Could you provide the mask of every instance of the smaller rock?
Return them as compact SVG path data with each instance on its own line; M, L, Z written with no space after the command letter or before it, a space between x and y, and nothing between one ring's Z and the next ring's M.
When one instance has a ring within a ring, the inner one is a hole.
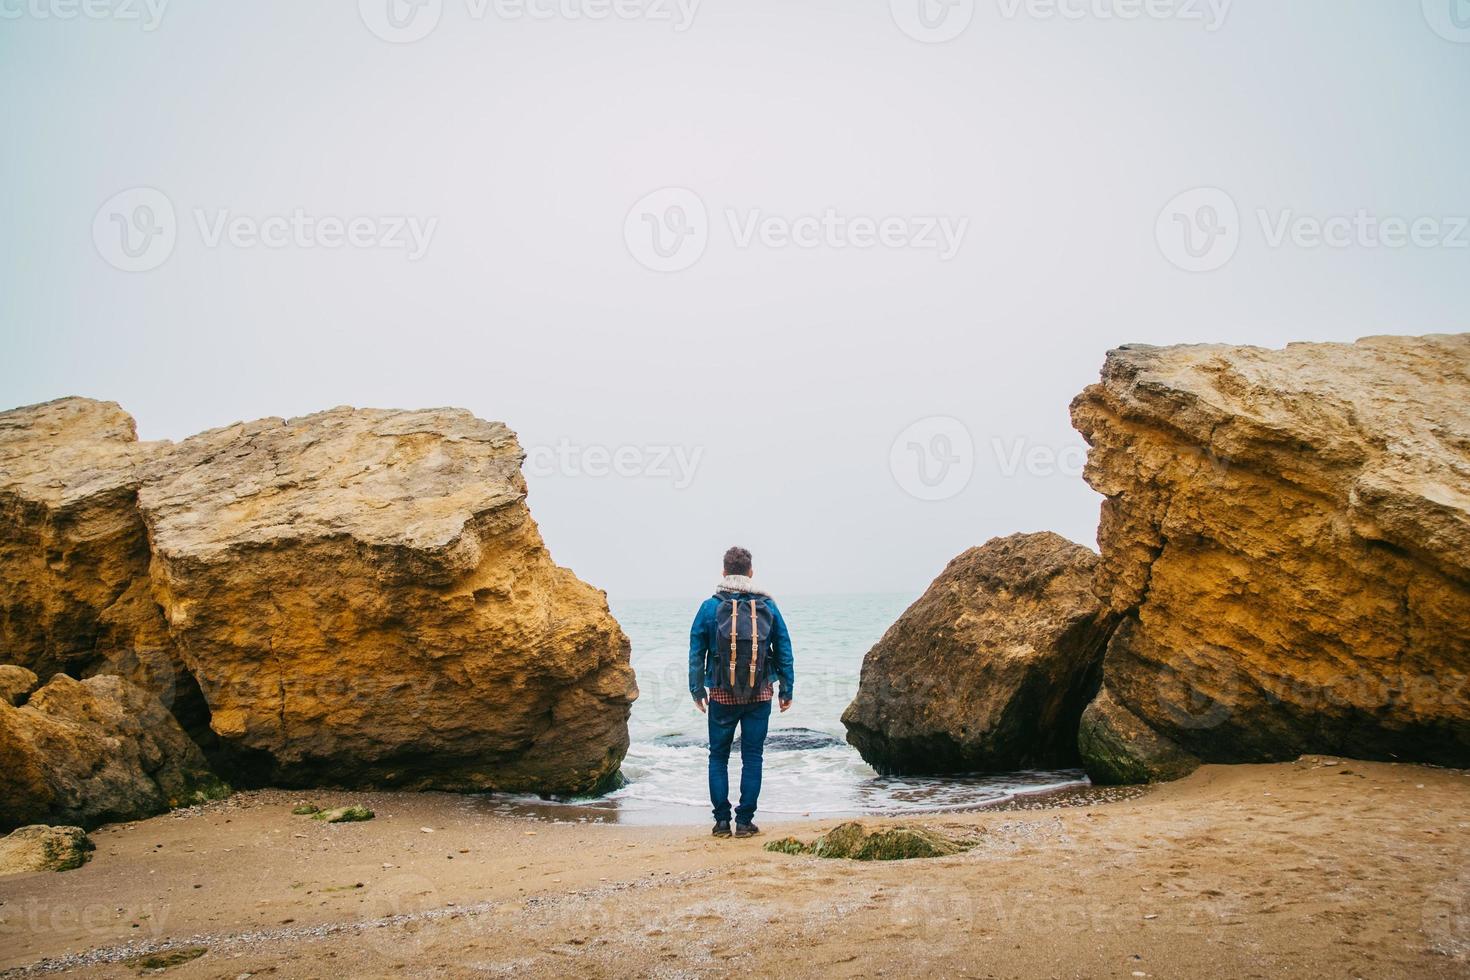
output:
M1067 767L1076 764L1078 719L1097 689L1105 645L1116 621L1091 590L1099 557L1089 549L1049 532L996 538L955 558L864 657L858 694L842 715L848 740L881 775L1015 771L1019 769Z
M230 789L210 771L203 754L154 694L116 675L97 675L80 681L59 673L17 707L0 701L0 830L35 824L90 827L144 817L225 797Z
M839 747L845 744L843 740L828 733L804 728L791 728L772 731L765 742L766 750L803 751ZM696 739L691 743L700 748L704 748L708 741Z
M33 825L20 828L0 840L0 875L42 871L66 871L78 868L88 860L89 854L95 847L81 827Z
M359 822L373 819L375 814L372 810L360 805L349 806L319 811L312 815L312 819L319 820L330 823L353 822Z
M842 824L818 838L812 844L804 844L792 836L767 843L765 850L791 854L810 854L824 858L839 858L865 861L880 860L899 860L945 856L960 853L974 847L979 841L971 837L952 837L925 828L901 825L870 831L860 822L854 821Z
M321 812L321 808L313 804L305 803L295 806L291 811L293 815L313 815Z
M39 679L35 673L23 667L12 665L0 665L0 700L12 706L19 706L39 684Z
M1167 781L1186 776L1200 765L1200 761L1168 738L1151 728L1114 698L1105 685L1083 713L1079 727L1078 742L1089 778L1097 785L1136 784Z

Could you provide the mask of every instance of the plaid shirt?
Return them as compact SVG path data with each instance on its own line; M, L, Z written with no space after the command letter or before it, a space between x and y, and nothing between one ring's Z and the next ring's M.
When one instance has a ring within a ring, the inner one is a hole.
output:
M732 692L718 688L709 689L709 699L714 702L726 705L735 705L757 703L773 700L773 687L770 681L763 682L753 696L742 699Z

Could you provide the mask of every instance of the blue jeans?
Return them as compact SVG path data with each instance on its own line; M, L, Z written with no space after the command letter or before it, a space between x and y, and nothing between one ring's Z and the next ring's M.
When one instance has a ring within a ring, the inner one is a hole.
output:
M730 817L728 763L737 723L741 730L741 757L740 802L734 811L737 824L751 823L756 809L762 781L763 749L771 713L771 700L739 705L726 705L710 700L708 704L709 760L708 768L710 795L715 821L728 821Z

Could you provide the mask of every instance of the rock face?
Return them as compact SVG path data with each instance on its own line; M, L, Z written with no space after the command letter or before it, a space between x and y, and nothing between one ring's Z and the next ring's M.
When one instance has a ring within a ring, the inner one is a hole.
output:
M60 673L19 708L0 703L0 830L36 823L73 824L88 828L107 821L135 819L223 795L229 791L211 774L200 751L156 697L120 677L103 674L80 682Z
M12 665L0 665L0 702L13 706L20 705L39 684L39 679L35 673L24 668Z
M0 875L48 871L56 872L76 869L86 862L95 846L80 827L56 827L41 825L30 825L16 830L0 840Z
M290 785L334 784L564 793L592 792L615 777L627 747L627 716L636 693L627 639L609 613L604 595L553 563L525 504L522 453L510 429L458 410L384 411L341 409L288 421L269 419L207 432L184 441L156 466L139 491L139 504L153 545L153 589L184 662L210 704L212 728L226 746L245 752L270 781Z
M1084 715L1080 742L1089 773L1100 782L1173 777L1196 762L1277 761L1310 752L1470 766L1470 335L1368 338L1353 344L1293 344L1282 350L1222 346L1126 347L1109 353L1101 380L1073 401L1073 422L1092 445L1085 477L1103 495L1097 591L1123 621L1107 646L1103 692Z
M169 659L172 646L163 617L149 590L149 551L145 528L135 502L144 467L164 450L164 444L138 442L132 418L113 403L69 398L0 413L0 652L5 660L47 677L61 670L77 676L116 664L133 665L140 659Z
M1083 712L1078 735L1079 752L1093 781L1102 784L1132 784L1172 780L1189 774L1200 765L1200 760L1182 749L1168 738L1157 733L1139 718L1116 701L1108 689L1103 688Z
M1091 590L1098 557L1089 550L1049 532L998 538L958 556L865 656L858 695L842 716L851 743L881 773L932 773L1004 770L1075 763L1077 723L1084 706L1097 689L1100 660L1113 621Z
M391 411L340 409L290 421L268 419L207 432L178 444L137 442L133 421L114 404L74 398L0 413L0 652L38 675L122 675L155 693L233 780L576 793L594 790L614 780L627 745L626 719L636 694L626 638L609 613L604 596L552 562L526 507L520 448L509 429L457 410Z

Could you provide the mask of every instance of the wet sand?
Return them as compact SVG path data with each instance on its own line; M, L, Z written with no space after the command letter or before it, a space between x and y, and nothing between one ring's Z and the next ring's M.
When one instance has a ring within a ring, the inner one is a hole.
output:
M1005 809L911 819L931 827L984 828L983 844L965 854L931 860L869 864L767 853L761 844L789 832L808 839L838 821L770 823L756 840L711 840L706 828L550 822L499 813L485 800L447 795L263 792L94 833L96 857L79 871L0 878L0 969L23 975L61 969L91 978L151 975L149 968L123 961L144 951L206 948L206 952L160 972L169 977L787 976L1152 977L1468 977L1470 962L1470 772L1310 758L1272 766L1211 767L1132 799L1019 800ZM325 806L364 802L378 813L370 823L328 825L289 813L304 798Z

